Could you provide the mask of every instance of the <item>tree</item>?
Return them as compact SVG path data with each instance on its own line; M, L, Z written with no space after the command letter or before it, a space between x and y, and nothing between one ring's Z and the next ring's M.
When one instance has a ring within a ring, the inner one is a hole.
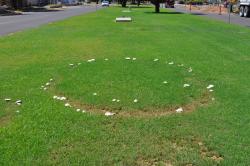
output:
M121 3L122 7L126 7L127 0L121 0Z
M140 6L141 0L137 0L137 6Z
M152 2L155 6L155 12L158 13L160 12L160 3L164 3L167 1L165 0L151 0L151 4Z

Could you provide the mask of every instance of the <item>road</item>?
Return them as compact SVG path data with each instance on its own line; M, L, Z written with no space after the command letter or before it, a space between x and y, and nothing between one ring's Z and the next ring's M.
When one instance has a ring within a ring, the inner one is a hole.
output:
M40 25L56 21L65 19L74 16L95 11L100 7L96 8L95 6L75 6L73 7L68 7L62 10L58 11L54 11L36 12L25 12L21 15L7 16L0 16L0 36L19 31L29 28L32 28L40 26Z
M96 8L95 6L77 6L73 7L68 7L60 11L34 12L25 12L21 15L9 16L0 16L0 36L19 31L29 28L37 27L43 24L56 21L65 19L74 16L82 14L91 12L95 11L100 7ZM215 13L202 13L198 11L191 11L191 14L208 17L214 19L221 20L225 22L228 22L228 14L219 15ZM231 23L246 26L250 28L250 18L246 18L240 17L237 15L232 14L231 17ZM190 13L190 11L183 8L183 7L176 5L175 11L185 13Z
M229 21L228 22L229 18L229 15L228 14L224 14L220 15L216 13L203 13L199 11L192 11L190 12L189 10L185 9L179 5L176 5L174 10L177 12L188 13L190 13L194 15L209 17L210 18L223 21L228 23ZM248 27L250 28L250 18L240 17L238 15L232 14L230 16L230 23L235 24L236 24Z

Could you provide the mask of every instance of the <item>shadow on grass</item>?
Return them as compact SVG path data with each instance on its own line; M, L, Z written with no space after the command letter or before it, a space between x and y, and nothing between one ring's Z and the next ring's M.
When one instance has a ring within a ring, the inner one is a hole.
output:
M125 6L127 7L123 7L120 5L116 5L118 6L114 6L112 7L117 7L123 9L127 9L131 8L132 10L132 8L136 9L136 8L140 9L141 7L141 9L146 8L154 8L151 6L144 6L130 5Z
M190 13L193 15L206 15L208 14L200 13Z
M153 12L145 12L143 13L150 14L157 14L155 15L160 14L160 15L163 14L170 14L168 15L175 14L184 14L181 12L168 12L164 11L164 12L157 13Z
M26 12L53 12L60 11L62 10L53 9L49 9L42 7L28 7L30 8L25 8L21 11Z
M151 6L131 6L131 8L143 8L141 9L146 8L154 8Z

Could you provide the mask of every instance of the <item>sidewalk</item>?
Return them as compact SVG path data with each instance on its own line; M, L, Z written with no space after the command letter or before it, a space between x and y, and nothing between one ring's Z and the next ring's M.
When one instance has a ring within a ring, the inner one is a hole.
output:
M187 9L184 8L183 5L175 5L175 8L172 10L178 11L176 12L188 13L199 16L203 16L218 20L220 20L228 23L229 21L229 14L224 14L220 15L217 13L204 13L200 11L196 10L191 10L191 12ZM250 18L241 17L235 14L230 13L230 23L245 26L250 28Z

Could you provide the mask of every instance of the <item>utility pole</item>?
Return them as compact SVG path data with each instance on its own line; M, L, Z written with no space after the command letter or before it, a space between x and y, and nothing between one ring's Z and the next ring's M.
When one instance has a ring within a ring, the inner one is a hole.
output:
M229 13L228 21L229 25L231 22L231 10L232 6L231 5L233 4L229 3L228 8L228 15Z

